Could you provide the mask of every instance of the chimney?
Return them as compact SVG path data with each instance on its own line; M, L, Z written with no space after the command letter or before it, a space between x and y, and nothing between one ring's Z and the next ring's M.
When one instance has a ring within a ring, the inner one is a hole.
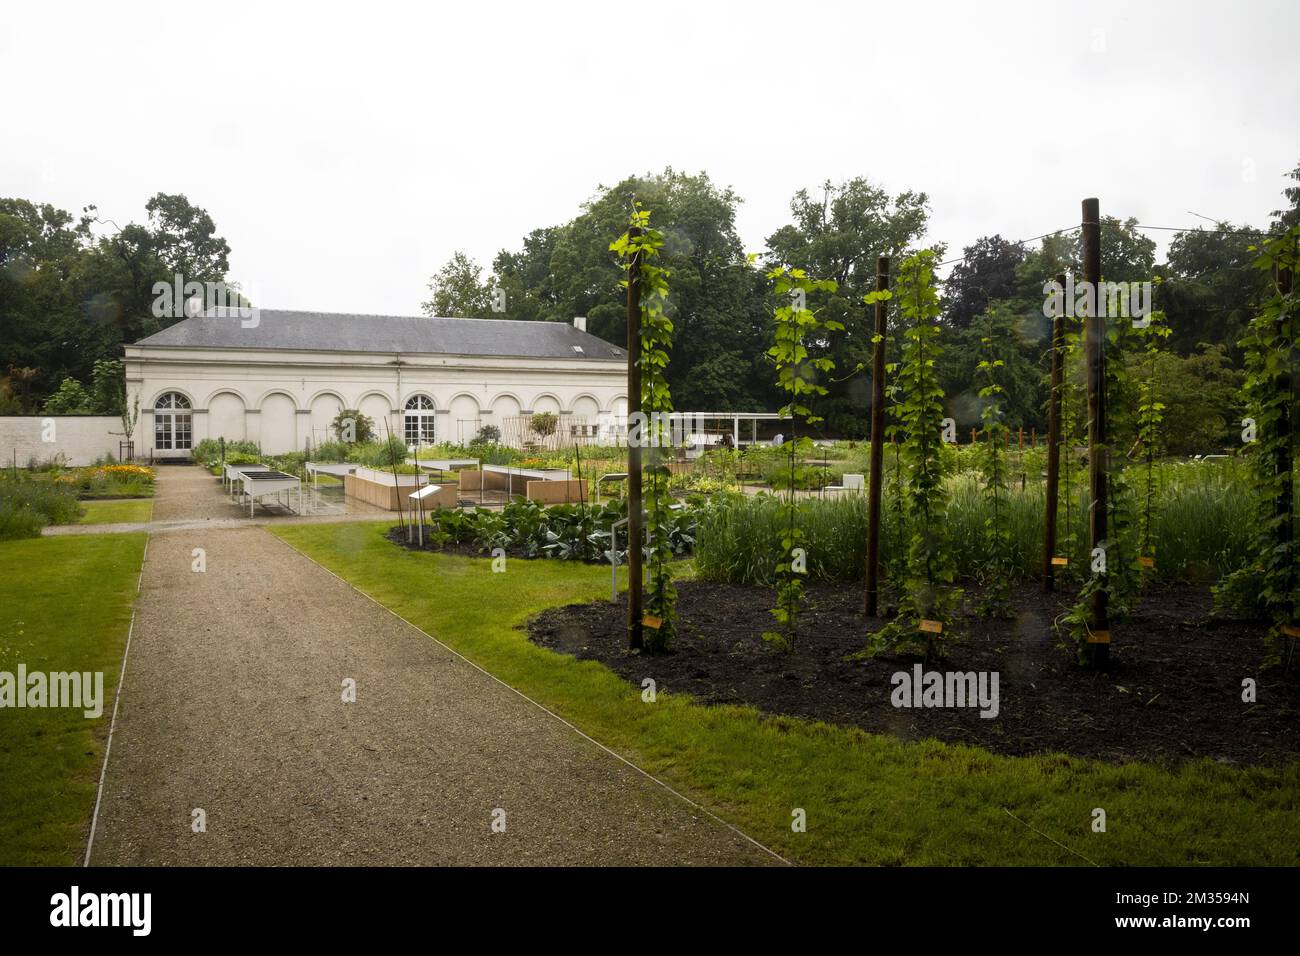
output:
M576 316L573 320L574 327L580 331L585 332L587 331L587 320L585 316Z

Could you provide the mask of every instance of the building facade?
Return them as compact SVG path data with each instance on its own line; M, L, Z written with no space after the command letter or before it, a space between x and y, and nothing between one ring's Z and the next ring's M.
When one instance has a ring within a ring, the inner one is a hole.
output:
M215 308L124 348L128 409L140 404L135 436L136 452L162 458L187 456L194 444L206 438L253 441L267 454L309 449L335 437L330 426L342 409L356 409L373 420L379 437L399 435L410 445L470 441L484 426L494 425L507 443L526 444L530 416L547 411L558 418L557 436L599 441L615 439L626 423L626 352L570 324L500 320L359 315L261 310L245 316Z

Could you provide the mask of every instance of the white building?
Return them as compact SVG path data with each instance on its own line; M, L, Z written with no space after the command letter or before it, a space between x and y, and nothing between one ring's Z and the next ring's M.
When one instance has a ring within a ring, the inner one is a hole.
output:
M342 409L357 409L374 420L380 439L388 429L411 444L469 441L484 425L496 425L504 440L516 443L527 433L527 416L548 411L560 417L559 435L611 439L626 421L626 352L584 331L581 318L572 325L547 322L363 315L266 310L244 319L235 312L214 308L124 348L128 408L139 400L140 418L135 431L136 453L166 458L187 456L193 444L207 437L255 441L268 454L304 449L335 437L328 427Z

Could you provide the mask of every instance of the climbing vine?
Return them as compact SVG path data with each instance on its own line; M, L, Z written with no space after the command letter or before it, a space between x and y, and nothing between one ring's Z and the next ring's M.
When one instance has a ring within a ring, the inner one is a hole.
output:
M1010 600L1010 585L1013 575L1011 552L1012 541L1008 517L1008 490L1006 476L1006 453L1004 447L1009 431L1004 414L1003 389L999 379L999 371L1005 364L1002 359L995 358L990 337L980 339L986 355L976 368L983 381L978 393L983 406L981 412L983 442L981 466L984 480L984 493L991 510L985 521L984 538L986 557L980 572L983 596L977 610L984 616L1006 618L1013 617Z
M1155 463L1161 448L1161 427L1166 406L1160 401L1159 364L1161 340L1169 335L1171 330L1165 323L1165 313L1158 311L1149 314L1147 326L1140 333L1143 348L1142 361L1142 377L1140 382L1137 412L1137 438L1143 453L1143 484L1138 546L1140 563L1144 569L1153 568L1156 557L1154 528L1159 516L1159 490Z
M875 653L907 646L923 646L927 659L941 657L946 636L944 631L960 598L960 591L952 586L956 571L947 547L946 502L942 448L945 412L936 368L942 355L939 300L934 273L936 255L929 249L903 260L893 294L901 321L906 325L897 373L899 403L897 408L903 431L900 455L907 477L903 500L910 534L906 560L906 575L897 618L869 638L868 652Z
M651 579L643 601L647 619L657 619L658 625L644 628L644 647L650 654L665 651L675 635L677 594L672 578L673 551L670 538L672 526L669 459L673 442L668 418L673 406L666 376L674 326L666 311L669 271L656 264L664 241L662 233L650 227L650 212L637 206L629 219L629 229L609 247L619 256L625 271L629 273L639 252L640 272L640 329L641 409L645 420L634 439L643 447L644 505L647 515L647 562Z
M1064 628L1076 646L1080 662L1084 664L1092 622L1092 600L1099 590L1107 594L1108 618L1112 621L1123 619L1130 610L1140 583L1133 510L1135 496L1130 474L1114 451L1115 438L1123 428L1115 413L1118 406L1115 401L1130 385L1125 358L1126 349L1132 348L1136 331L1133 322L1126 320L1105 322L1104 355L1102 389L1107 416L1107 443L1089 451L1102 455L1107 481L1107 537L1087 554L1088 576L1077 593L1075 603L1057 622L1058 629ZM1092 490L1087 490L1088 507L1092 508ZM1081 394L1075 404L1081 406L1085 399Z
M1068 563L1063 567L1066 578L1077 579L1080 575L1080 544L1078 532L1078 500L1082 479L1080 463L1076 453L1082 428L1084 397L1078 374L1082 337L1081 324L1072 318L1066 317L1062 344L1062 366L1063 372L1060 403L1060 474L1065 520L1058 539L1058 550Z
M1247 442L1260 513L1252 548L1255 560L1250 565L1228 576L1214 591L1218 608L1260 612L1270 623L1266 638L1268 649L1266 664L1277 664L1281 660L1287 637L1295 638L1300 597L1300 577L1294 533L1294 470L1293 421L1288 429L1280 427L1294 416L1297 385L1297 341L1300 336L1300 302L1295 290L1278 284L1248 327L1241 343L1247 363L1243 394L1246 409L1242 437ZM1276 276L1296 271L1300 225L1285 234L1266 241L1254 265ZM1277 506L1289 500L1289 510Z
M815 397L827 394L827 388L819 381L835 369L834 362L830 358L812 356L808 347L829 332L844 329L843 324L832 320L822 321L807 305L808 296L819 291L834 292L838 285L832 280L813 280L801 269L786 269L783 265L768 272L778 300L788 302L774 311L774 344L767 353L777 368L777 387L790 398L779 411L780 417L792 419L792 436L782 445L788 460L788 485L786 501L786 519L780 532L780 558L776 566L777 602L771 612L779 630L765 632L764 639L782 650L793 649L804 594L803 581L807 568L807 557L803 544L803 533L797 522L796 491L802 460L813 451L813 442L807 434L798 435L798 424L810 426L823 420L807 404Z

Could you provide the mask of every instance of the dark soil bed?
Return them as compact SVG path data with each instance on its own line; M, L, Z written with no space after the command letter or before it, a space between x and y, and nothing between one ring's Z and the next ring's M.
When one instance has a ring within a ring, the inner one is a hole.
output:
M1051 621L1072 602L1072 595L1043 596L1036 585L1022 585L1014 594L1017 619L991 622L971 614L977 595L969 588L947 659L924 670L998 672L999 712L995 718L982 718L978 707L903 708L891 704L895 672L912 673L919 657L883 655L870 660L848 659L863 647L865 633L880 626L861 615L862 588L812 584L794 652L774 651L760 636L772 628L773 590L685 581L679 585L679 635L672 651L654 657L626 650L626 600L549 609L529 623L529 637L538 644L581 659L599 661L639 687L644 678L654 678L657 690L690 694L704 702L746 704L767 712L815 719L914 740L928 738L973 744L1006 755L1061 752L1111 761L1137 760L1173 763L1202 756L1237 765L1282 765L1300 756L1300 683L1295 672L1262 674L1262 626L1209 621L1210 597L1205 590L1182 587L1147 592L1137 613L1112 627L1111 667L1105 674L1082 670L1054 632ZM1256 704L1242 702L1242 680L1257 680Z

